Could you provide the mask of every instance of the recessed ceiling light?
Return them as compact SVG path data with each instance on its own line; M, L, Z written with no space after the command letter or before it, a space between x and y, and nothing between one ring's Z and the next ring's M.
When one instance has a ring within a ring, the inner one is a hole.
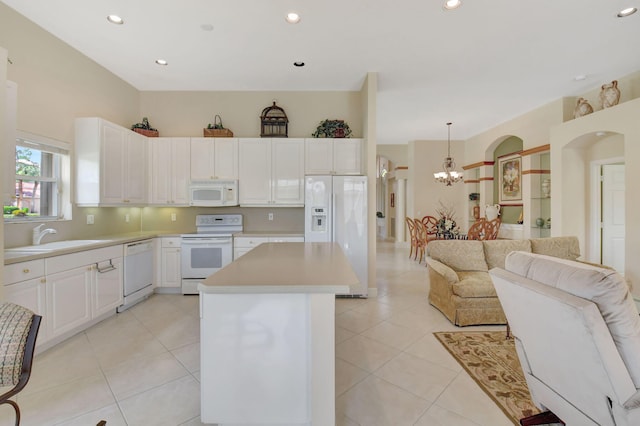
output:
M168 65L168 62L166 60L162 59L157 59L155 62L156 64L164 66Z
M203 24L199 27L204 31L213 31L214 28L212 24Z
M581 74L582 75L577 75L574 77L573 78L574 81L583 81L587 79L587 75Z
M292 64L296 67L304 67L305 65L305 63L301 61L297 61Z
M108 15L107 18L107 20L111 23L119 25L122 25L124 22L124 20L120 17L116 15Z
M599 132L596 132L596 136L601 137L606 135L606 132L601 131L597 131Z
M633 7L629 7L629 8L624 9L619 12L618 11L617 17L619 17L621 18L629 16L637 12L637 8Z
M443 8L446 10L452 10L458 8L462 4L461 0L448 0L444 2Z
M291 12L287 14L286 18L285 18L288 23L295 24L299 22L301 18L300 18L299 14L298 14L294 12Z

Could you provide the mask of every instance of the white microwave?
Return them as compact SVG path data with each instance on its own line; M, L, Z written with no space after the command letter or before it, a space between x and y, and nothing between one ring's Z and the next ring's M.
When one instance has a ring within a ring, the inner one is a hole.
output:
M213 181L192 181L189 187L189 204L192 206L203 206L207 207L216 206L235 206L239 205L238 198L238 180L215 180Z

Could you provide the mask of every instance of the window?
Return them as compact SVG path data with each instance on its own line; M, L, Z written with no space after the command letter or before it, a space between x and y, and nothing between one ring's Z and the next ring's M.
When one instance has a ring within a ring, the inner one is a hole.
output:
M48 220L62 219L70 211L68 191L69 175L69 151L66 143L24 133L20 133L15 146L15 189L12 193L12 198L8 205L4 205L4 218L9 221Z

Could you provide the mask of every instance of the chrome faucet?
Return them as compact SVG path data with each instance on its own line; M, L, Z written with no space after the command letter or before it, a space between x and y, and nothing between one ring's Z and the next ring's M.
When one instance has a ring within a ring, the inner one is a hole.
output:
M32 244L35 245L39 245L43 237L47 234L56 234L57 232L56 230L52 228L48 228L43 230L44 224L41 224L33 229Z

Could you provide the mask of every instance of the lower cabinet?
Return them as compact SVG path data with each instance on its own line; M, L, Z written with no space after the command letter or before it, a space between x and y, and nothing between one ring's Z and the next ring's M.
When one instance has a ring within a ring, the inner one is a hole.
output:
M159 274L159 278L157 282L157 287L166 288L181 288L181 239L174 237L162 237L160 245Z
M47 276L47 310L49 314L51 335L54 338L80 327L92 319L91 310L91 293L93 269L92 264Z
M38 350L43 350L88 327L111 314L116 314L116 308L123 303L123 245L114 246L8 265L4 267L5 296L6 300L28 308L43 317L37 339Z
M260 237L243 236L241 237L234 237L234 255L233 260L237 259L262 243L271 242L304 242L304 236L297 237L293 236L283 237L270 236Z
M47 314L46 303L46 279L44 274L39 277L17 282L13 282L5 280L6 285L4 289L5 300L27 308L37 314L43 316L37 338L37 345L39 346L45 343L50 339L48 331L48 326L49 318ZM21 264L14 264L23 269L25 266ZM5 269L13 266L15 265L7 265ZM42 259L43 268L44 271L44 262Z

